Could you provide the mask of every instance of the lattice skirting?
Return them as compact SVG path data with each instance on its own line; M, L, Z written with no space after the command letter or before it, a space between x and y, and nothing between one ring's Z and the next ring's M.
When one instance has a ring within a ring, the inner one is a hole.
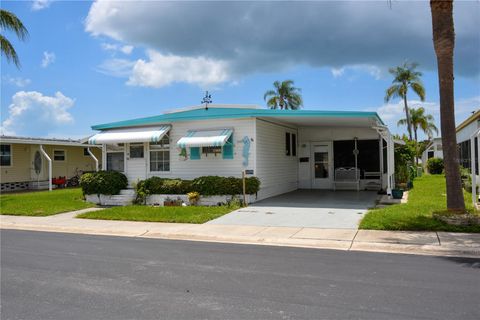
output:
M23 190L28 190L29 188L29 182L12 182L8 183L1 183L1 192L5 192Z

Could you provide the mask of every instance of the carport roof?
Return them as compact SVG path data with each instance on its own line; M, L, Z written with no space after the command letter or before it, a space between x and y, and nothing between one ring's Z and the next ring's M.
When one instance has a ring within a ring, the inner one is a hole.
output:
M384 124L380 117L376 112L355 111L335 111L313 110L279 110L237 107L219 107L212 105L207 109L201 106L194 109L163 114L155 116L101 124L92 126L93 130L101 130L125 127L145 126L163 123L168 123L184 121L220 119L249 118L258 118L281 119L287 122L297 119L316 118L318 120L322 119L330 121L336 119L346 121L354 119L374 120Z

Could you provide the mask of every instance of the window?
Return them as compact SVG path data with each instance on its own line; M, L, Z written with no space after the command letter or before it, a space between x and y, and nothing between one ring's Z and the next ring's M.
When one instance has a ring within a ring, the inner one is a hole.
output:
M359 152L357 156L357 167L363 175L364 171L370 172L380 172L380 159L379 140L357 140L357 148ZM354 153L355 145L355 140L345 140L341 141L334 141L334 169L342 167L355 167L355 157ZM387 168L387 157L386 146L384 143L384 150L383 154L384 160L384 172Z
M12 160L11 145L2 144L1 146L0 144L0 165L3 166L11 166Z
M291 137L292 135L292 156L296 156L297 149L296 151L297 146L296 135L297 134L292 134Z
M170 171L170 143L169 138L166 134L162 139L162 140L157 143L150 143L150 172L161 172Z
M289 132L286 132L285 139L286 149L285 151L287 156L290 156L291 154L291 137Z
M88 153L88 148L84 148L83 151L83 155L86 156L90 156L89 151Z
M210 146L206 147L202 147L202 153L206 155L210 154L214 154L216 157L216 155L221 153L222 151L222 147L218 146L212 147L214 146Z
M143 144L131 144L130 147L130 152L129 156L131 159L138 158L143 158L144 156L144 148Z
M443 144L437 144L436 150L438 151L442 151L443 150L442 145Z
M434 156L434 151L428 151L427 154L427 159L433 158Z
M54 161L65 161L65 150L54 150Z
M123 172L124 170L124 153L122 152L108 152L107 155L107 171L114 171Z

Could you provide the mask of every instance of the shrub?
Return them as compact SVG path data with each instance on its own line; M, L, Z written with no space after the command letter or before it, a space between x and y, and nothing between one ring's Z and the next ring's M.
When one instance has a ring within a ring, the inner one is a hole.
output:
M437 158L429 158L427 162L427 167L430 174L440 174L443 172L444 168L443 159Z
M119 193L121 189L125 189L128 185L128 181L127 177L123 174L119 172L113 171L97 171L99 172L86 173L81 176L80 181L80 185L84 194L88 195L91 194L97 194L114 195Z
M205 176L194 179L191 184L192 191L198 192L202 195L208 196L217 195L235 195L243 193L243 186L241 178L230 177L210 176ZM256 177L250 177L246 179L246 194L254 194L258 192L260 185L260 180Z
M186 194L190 192L196 192L202 195L208 196L219 195L234 195L243 193L242 178L213 176L202 176L191 181L178 179L169 179L154 177L141 181L136 185L137 196L136 203L143 203L148 195L155 194ZM246 194L253 194L257 193L260 187L260 180L256 177L246 178Z

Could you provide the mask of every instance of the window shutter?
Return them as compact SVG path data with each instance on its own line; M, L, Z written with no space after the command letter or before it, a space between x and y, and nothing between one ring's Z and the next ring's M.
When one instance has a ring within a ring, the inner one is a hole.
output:
M198 147L191 147L190 150L190 159L193 160L199 160L200 158L200 148Z
M223 147L222 152L223 159L232 159L234 158L234 154L233 136L233 132L232 134L229 138L226 143Z

